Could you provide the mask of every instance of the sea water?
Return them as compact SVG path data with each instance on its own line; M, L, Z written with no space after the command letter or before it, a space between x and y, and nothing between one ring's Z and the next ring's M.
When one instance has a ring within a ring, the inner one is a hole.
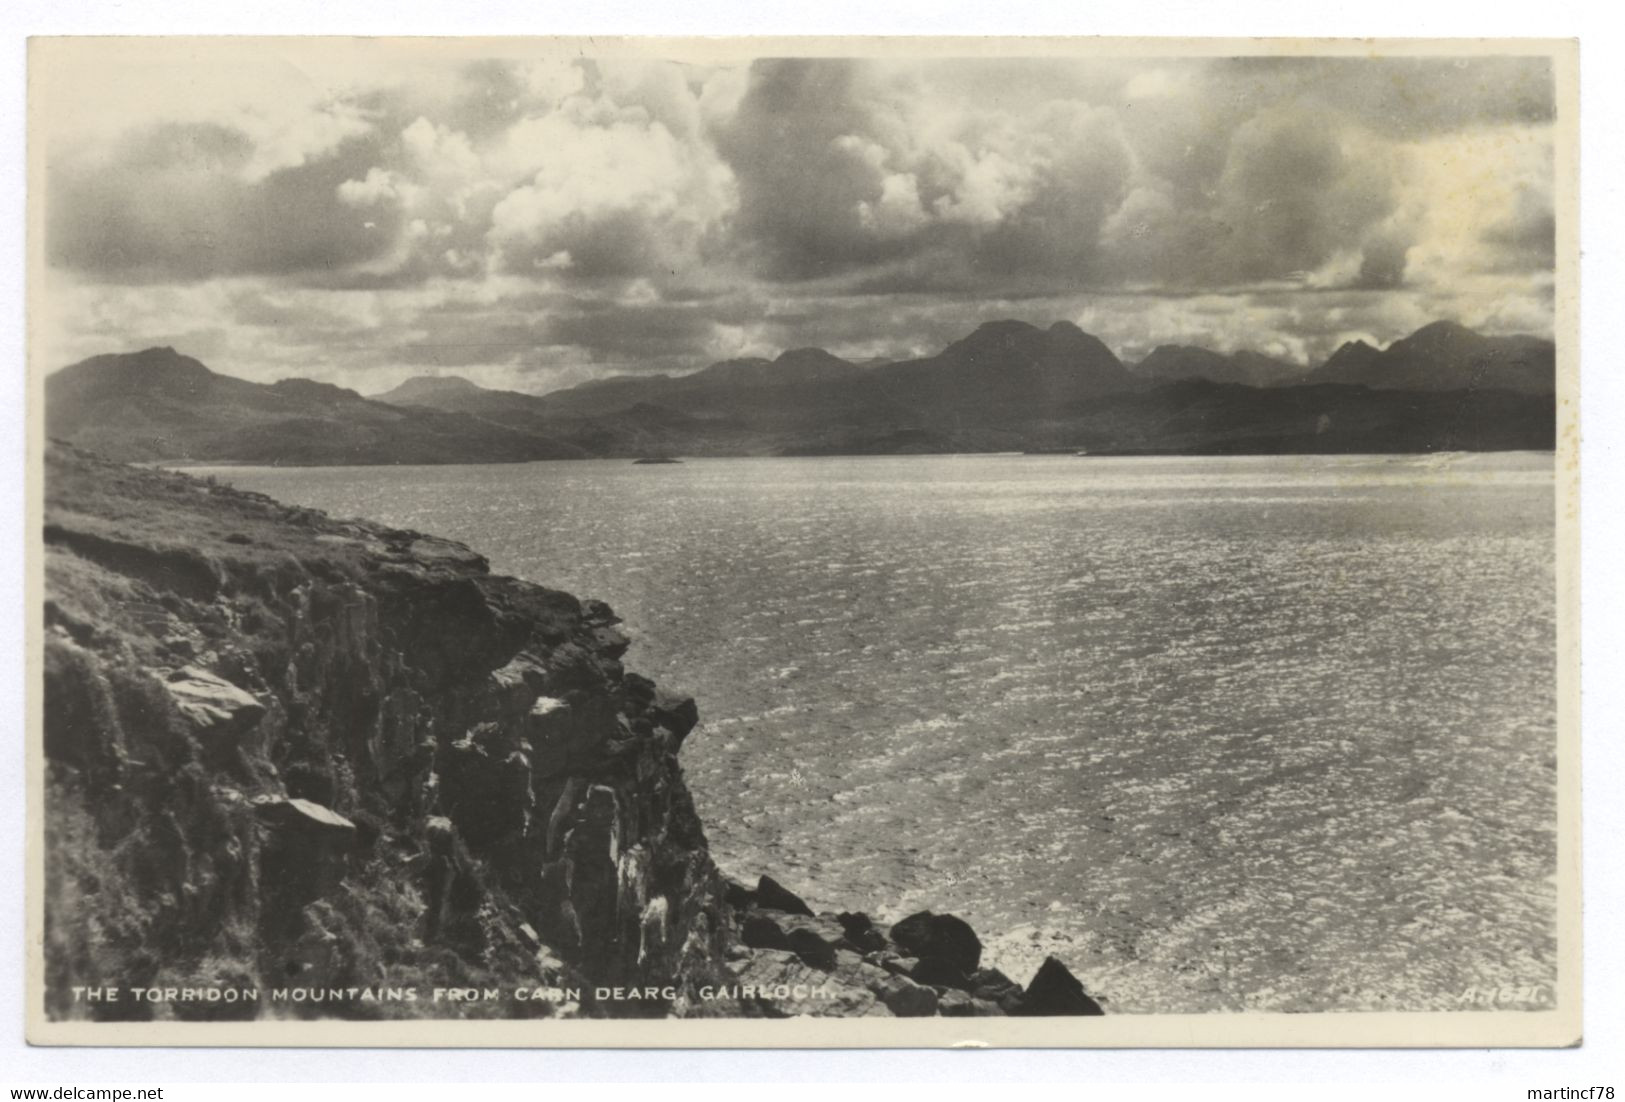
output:
M460 539L490 557L494 570L610 602L634 639L628 666L698 697L702 719L682 758L718 863L743 880L767 871L822 909L863 909L890 919L922 908L960 913L988 938L987 957L1022 981L1046 952L1059 954L1112 1011L1455 1009L1485 987L1541 989L1555 980L1554 481L1549 453L1426 457L1110 458L1043 456L710 459L651 466L612 460L447 468L213 469L218 477L287 501Z

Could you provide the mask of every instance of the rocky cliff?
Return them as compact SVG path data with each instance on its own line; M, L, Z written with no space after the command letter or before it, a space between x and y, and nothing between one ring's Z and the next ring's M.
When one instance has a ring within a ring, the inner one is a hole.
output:
M747 889L715 869L678 760L697 719L695 703L623 668L628 641L606 605L490 573L484 558L455 542L299 509L203 480L109 462L62 445L47 452L44 704L47 1013L106 1019L270 1017L1047 1014L1100 1012L1076 980L1052 959L1025 989L983 963L976 933L954 916L920 913L888 929L857 913L818 915L768 876ZM84 992L112 985L123 998L97 998Z

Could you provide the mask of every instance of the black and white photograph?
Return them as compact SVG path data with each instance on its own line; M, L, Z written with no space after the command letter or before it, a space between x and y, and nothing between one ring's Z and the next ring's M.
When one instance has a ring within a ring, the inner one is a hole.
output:
M35 38L29 52L30 687L29 1039L37 1044L658 1046L1572 1045L1579 1032L1576 44L1562 40L177 38Z

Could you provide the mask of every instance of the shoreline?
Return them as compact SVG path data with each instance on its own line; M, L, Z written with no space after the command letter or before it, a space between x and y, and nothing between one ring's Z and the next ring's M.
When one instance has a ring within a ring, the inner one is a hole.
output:
M474 1016L920 1016L1095 1015L1102 1011L1060 961L1047 959L1027 986L982 963L981 941L960 918L920 911L890 926L858 912L818 913L764 872L752 888L718 872L677 758L699 715L694 702L624 668L629 641L607 605L490 572L485 557L454 541L293 506L209 480L110 462L69 448L47 451L46 810L46 990L40 993L55 1020L152 1020L152 1003L117 998L117 990L390 989L656 990L660 997L565 1007L548 1000L475 1001ZM131 925L106 933L77 885L89 879L132 903ZM257 1000L177 1000L195 1020L240 1020ZM802 988L829 994L797 1001Z
M1555 448L1507 448L1409 451L1289 452L1112 451L1087 454L1009 451L963 452L940 452L764 454L683 455L681 463L657 466L680 466L692 462L744 460L792 460L994 458L1015 458L1045 460L1167 458L1302 459L1387 459L1493 455L1534 455L1556 457ZM404 469L430 469L464 467L489 467L506 468L543 465L628 464L632 456L589 456L577 458L542 459L487 463L302 464L223 460L144 460L127 464L142 469L184 472L215 469L277 470Z

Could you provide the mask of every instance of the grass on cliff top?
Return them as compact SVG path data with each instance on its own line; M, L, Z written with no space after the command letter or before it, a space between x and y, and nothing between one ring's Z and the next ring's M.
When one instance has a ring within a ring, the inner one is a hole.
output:
M403 538L406 534L364 522L338 521L319 511L282 505L263 495L240 491L210 479L112 462L70 446L52 442L46 451L44 524L156 551L185 550L201 553L224 565L271 566L293 555L308 566L327 562L335 571L360 577L368 556L384 538Z
M337 520L317 510L283 505L264 495L165 470L128 466L55 442L46 453L45 525L48 622L64 624L78 641L123 639L151 658L151 643L179 629L195 630L224 645L232 634L259 635L286 594L308 581L415 592L416 578L432 586L459 579L488 577L484 559L439 538L359 520ZM492 578L483 595L506 629L562 638L577 628L582 608L573 596L539 586ZM240 605L229 615L213 607L223 597ZM443 591L437 600L464 600Z
M66 445L52 444L46 452L45 509L47 622L66 626L77 641L104 652L121 650L138 663L155 667L185 663L187 651L171 652L175 634L189 634L199 654L230 643L235 632L241 642L275 624L263 604L311 577L330 582L366 582L387 542L403 543L409 535L359 522L340 522L314 510L293 508L204 479L116 463ZM208 610L216 595L231 595L240 605L234 624Z

